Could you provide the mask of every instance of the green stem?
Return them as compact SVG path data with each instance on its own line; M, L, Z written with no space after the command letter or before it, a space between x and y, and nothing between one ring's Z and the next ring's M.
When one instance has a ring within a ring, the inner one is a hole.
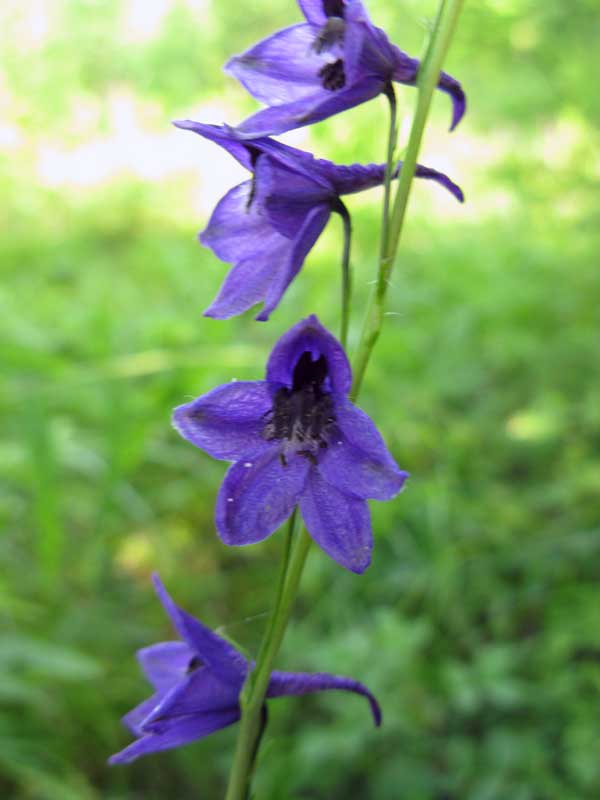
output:
M394 87L390 81L384 90L389 106L389 118L388 139L386 151L386 163L384 183L384 193L380 239L380 248L378 272L378 277L383 272L387 255L389 235L389 217L392 177L394 169L395 153L397 141L397 105ZM377 317L372 316L379 310L375 307L372 298L369 311L353 367L353 385L351 395L353 401L357 397L371 352L375 345L383 322L383 313Z
M274 610L262 642L255 666L245 683L240 698L240 703L242 714L233 763L225 800L245 800L248 795L250 780L257 748L257 740L261 733L261 715L273 665L283 639L311 542L310 538L304 529L297 525L297 513L295 510L289 522L282 561Z
M392 83L389 81L385 88L384 93L388 100L390 116L387 148L386 155L386 166L384 184L384 195L382 217L380 247L380 265L385 257L388 237L389 215L391 192L391 185L394 168L394 154L396 149L397 137L397 105L395 91Z
M247 772L246 787L244 797L250 799L250 793L252 780L254 775L259 748L265 733L268 722L268 707L264 699L260 709L260 716L258 726L258 730L253 742L252 751L250 755L250 760Z
M430 42L418 76L418 89L416 110L411 129L406 155L400 172L396 194L387 232L382 250L376 287L369 306L353 369L354 379L351 395L352 399L356 398L361 386L365 371L383 324L385 303L390 277L394 264L405 217L411 187L416 168L418 155L434 91L437 85L441 68L449 47L464 0L442 0ZM390 153L388 148L388 169L392 168Z
M340 342L346 350L349 324L352 285L350 261L351 237L352 230L350 214L342 201L338 198L333 207L333 211L339 214L343 222L344 238L342 260L342 279L341 283L342 297L342 305L340 335Z

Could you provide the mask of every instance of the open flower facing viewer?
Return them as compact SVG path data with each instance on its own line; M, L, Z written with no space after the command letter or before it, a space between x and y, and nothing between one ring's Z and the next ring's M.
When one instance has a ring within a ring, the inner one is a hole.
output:
M232 381L174 410L173 423L182 436L215 458L232 462L217 497L215 521L220 538L227 545L246 545L258 542L272 534L298 506L309 534L328 555L344 567L359 574L370 564L373 541L367 499L389 500L400 491L408 475L398 468L371 419L348 399L352 377L349 362L341 345L313 315L295 325L277 341L267 363L265 381Z

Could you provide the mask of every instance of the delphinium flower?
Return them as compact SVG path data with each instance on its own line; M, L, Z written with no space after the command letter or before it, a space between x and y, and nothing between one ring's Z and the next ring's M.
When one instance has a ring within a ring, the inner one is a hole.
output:
M233 129L186 120L175 123L178 127L192 131L219 144L253 174L251 179L233 188L220 200L206 228L200 235L201 242L211 248L220 259L234 264L215 300L205 312L207 316L222 319L241 313L260 301L265 304L256 319L267 320L280 301L285 291L300 269L307 255L326 225L332 212L341 210L341 196L361 191L382 184L385 176L385 164L341 166L265 137L242 141ZM463 200L462 191L445 174L417 164L416 177L433 180L445 187L459 200Z
M267 106L244 121L236 128L239 132L252 137L280 133L319 121L369 100L383 92L388 92L393 82L415 86L420 66L419 60L411 57L390 42L383 30L373 25L361 0L298 0L307 22L280 30L229 61L224 69L240 81L250 94ZM458 124L465 111L465 96L459 81L442 71L437 87L450 95L453 105L451 130Z
M276 530L298 505L309 534L325 552L345 568L360 574L371 563L372 536L367 498L389 500L400 491L408 475L398 468L370 418L350 402L347 396L351 387L351 369L342 346L313 315L295 325L277 341L267 363L265 381L230 382L174 410L174 425L183 437L215 458L232 461L216 500L216 528L224 544L245 545L263 540Z
M184 745L202 738L239 720L240 716L239 695L245 679L253 664L230 643L177 606L155 574L153 579L157 593L181 640L162 642L139 650L137 656L142 669L154 689L154 693L124 717L123 722L137 738L132 744L110 758L112 764L131 762L141 756ZM380 708L375 698L363 684L350 678L324 673L301 673L273 671L268 685L267 698L291 695L301 695L328 690L342 690L367 697L376 726L381 722Z

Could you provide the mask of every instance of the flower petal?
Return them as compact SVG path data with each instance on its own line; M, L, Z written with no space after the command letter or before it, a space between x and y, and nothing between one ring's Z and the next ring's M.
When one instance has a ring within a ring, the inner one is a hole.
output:
M141 726L144 721L149 715L159 704L164 697L167 691L160 691L143 701L121 718L122 723L127 727L130 732L136 736L142 736L142 731Z
M318 184L327 194L332 194L332 185L319 168L320 161L310 153L290 146L269 137L258 137L250 141L246 138L241 139L246 145L256 149L263 155L268 156L268 161L306 178L312 185L311 192L315 192L322 197L323 195L314 184ZM236 128L231 128L232 135L240 136ZM279 188L286 192L286 186Z
M353 3L346 16L346 22L343 41L343 61L346 85L350 85L358 81L370 71L365 69L361 59L373 29L365 10L360 3Z
M222 680L205 666L201 666L191 672L151 710L142 723L141 728L144 733L159 733L173 720L180 717L228 709L238 709L239 687Z
M149 681L156 690L160 691L169 689L184 676L195 653L185 642L177 641L169 641L155 644L138 650L136 655L143 672Z
M257 315L256 319L263 321L268 319L270 315L277 306L286 290L301 268L306 257L326 225L331 213L330 206L321 204L312 209L308 214L298 231L292 247L284 266L280 269L274 279L269 283L265 297L263 310ZM293 215L289 214L289 219Z
M409 474L400 469L388 451L383 440L369 416L346 399L339 399L335 405L335 415L339 436L334 435L326 448L319 457L318 469L322 477L344 494L363 499L389 500L399 492Z
M405 52L393 44L388 42L389 46L389 51L394 63L394 68L392 76L392 80L408 85L415 85L420 64L418 59L410 56ZM386 35L381 32L382 36Z
M374 721L377 728L381 723L381 712L379 704L373 694L360 682L347 677L334 675L327 673L298 673L274 671L271 675L266 697L274 697L294 695L304 695L310 693L331 690L341 690L355 693L366 697L370 705Z
M292 241L276 231L254 201L248 206L252 190L250 181L233 188L219 203L212 216L208 226L200 236L201 242L211 248L219 258L235 264L228 273L215 300L204 313L208 317L223 319L242 313L264 299L270 284L277 276L282 264L286 263L293 245Z
M158 596L179 635L198 656L207 667L224 680L239 688L242 684L247 673L248 665L244 656L228 642L175 604L160 580L159 576L155 573L153 577L154 586Z
M329 179L334 188L337 195L349 194L365 190L383 184L385 177L386 164L367 164L338 165L324 160L318 160L317 166L323 176ZM461 203L464 199L464 195L459 186L452 181L443 173L431 168L417 164L414 177L428 179L436 182L451 192ZM401 160L393 174L394 179L399 176L403 164Z
M344 395L349 392L353 380L349 362L341 345L334 336L325 329L315 315L311 315L298 323L285 333L278 341L272 351L267 364L266 377L268 383L285 386L291 389L293 385L293 374L297 363L303 353L309 352L314 362L321 356L325 357L328 369L325 390Z
M293 174L270 163L272 158L262 155L258 160L255 198L252 198L251 182L244 183L229 192L220 202L214 212L207 228L200 236L202 242L212 248L219 257L229 261L239 261L228 274L217 298L206 311L204 315L222 319L243 312L261 300L265 300L265 308L256 318L265 321L279 302L285 290L302 265L304 259L325 225L329 215L329 204L323 205L322 198L328 196L330 191L298 174ZM282 181L292 183L303 190L302 196L295 206L289 197L286 202L278 203L277 185L281 186ZM273 217L282 232L273 227L266 206L273 209ZM284 235L286 230L294 234L295 240ZM321 203L312 210L310 205L312 201Z
M330 484L323 480L317 470L312 469L305 490L300 499L300 510L309 534L324 551L340 565L356 573L363 573L370 564L373 543L369 511L366 501L344 494Z
M292 246L292 242L281 237L280 246L264 253L262 259L254 260L250 258L245 259L236 264L228 273L214 301L204 312L204 316L220 320L241 314L264 299L270 285L278 274L278 267L283 263L287 263L288 251Z
M225 124L221 125L204 124L191 120L174 121L175 126L183 129L190 130L214 142L224 148L249 171L255 171L254 152L267 155L281 166L301 174L314 183L322 183L325 189L331 189L330 184L322 179L316 166L316 160L312 154L290 146L266 137L259 137L250 141L245 137L241 137L237 130ZM249 197L245 196L245 205L239 210L247 210Z
M460 83L447 73L441 72L438 84L438 88L450 95L453 106L453 113L450 131L454 130L463 117L466 110L466 97L463 89Z
M328 177L338 196L363 191L383 184L385 178L386 164L361 164L341 165L322 159L318 161L318 166L321 172Z
M251 155L246 145L236 136L232 134L232 130L229 126L200 123L192 120L177 120L172 123L180 129L189 130L196 133L204 138L211 140L225 149L243 166L250 171L252 171L252 160Z
M384 82L379 76L368 76L342 90L332 92L320 87L310 95L295 101L272 106L259 111L236 126L235 130L242 138L253 138L270 134L278 134L323 120L331 116L367 101L378 95L383 90Z
M327 181L324 186L317 170L313 169L311 173L307 168L308 164L303 163L300 171L281 166L269 155L261 155L257 160L255 174L255 201L261 212L266 215L271 225L281 234L289 239L297 239L308 214L317 206L325 204L330 208L335 195L333 188ZM319 182L315 181L313 175L319 176Z
M264 217L253 201L253 181L247 181L230 190L218 203L205 230L199 236L201 243L213 250L218 257L227 262L235 262L248 258L253 260L269 254L285 242Z
M173 424L180 434L193 444L206 452L214 458L233 461L261 452L266 444L261 434L265 424L264 415L272 408L272 399L265 381L248 382L242 381L234 381L218 387L189 403L177 407L173 413Z
M372 24L365 6L360 0L347 0L344 4L346 7L344 15L344 19L351 23L362 22L372 26Z
M433 181L446 188L460 203L464 202L464 194L461 188L443 173L434 169L417 164L415 173L415 177ZM401 168L402 164L399 164L398 175Z
M215 515L216 527L222 541L228 545L241 546L259 542L271 535L290 515L304 487L309 467L308 460L294 455L284 466L280 460L279 446L272 447L253 462L238 462L230 467L218 494Z
M327 21L327 16L323 8L324 4L323 0L298 0L298 4L305 17L309 23L319 26L324 25Z
M293 102L307 97L321 86L320 70L330 57L326 54L318 54L313 45L319 30L315 26L303 23L283 29L264 39L243 53L230 59L225 66L225 71L240 81L250 94L265 105L272 105Z
M181 718L175 721L159 734L150 734L142 737L118 753L110 757L109 765L129 763L142 756L156 752L181 746L202 738L239 720L240 715L239 710L228 709L196 716Z
M453 105L452 123L450 128L451 132L459 123L466 110L466 98L460 83L450 75L442 71L436 87L450 95ZM421 63L416 59L412 58L395 46L391 45L394 58L394 67L393 80L408 85L416 85L418 71Z

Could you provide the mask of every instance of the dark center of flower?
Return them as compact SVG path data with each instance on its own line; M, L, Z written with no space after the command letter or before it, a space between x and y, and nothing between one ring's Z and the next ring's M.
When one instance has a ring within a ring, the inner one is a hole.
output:
M344 18L344 0L322 0L322 5L324 13L328 17L335 17L333 16Z
M328 446L327 433L335 421L331 396L323 390L323 384L328 373L327 362L323 354L315 361L309 352L304 352L298 360L294 369L291 389L281 388L275 395L272 410L267 414L268 419L263 431L264 438L270 441L277 440L288 443L297 454L310 459L312 463L316 463L316 455L319 450ZM285 454L282 450L282 462L285 466Z
M344 68L344 64L342 59L339 59L334 62L326 64L319 70L318 75L321 79L321 83L324 88L331 91L335 91L343 88L346 82Z
M305 351L298 360L294 369L292 381L292 392L296 392L308 387L312 388L316 392L321 393L321 388L324 381L327 376L327 363L326 359L322 354L316 361L313 360L310 352Z

